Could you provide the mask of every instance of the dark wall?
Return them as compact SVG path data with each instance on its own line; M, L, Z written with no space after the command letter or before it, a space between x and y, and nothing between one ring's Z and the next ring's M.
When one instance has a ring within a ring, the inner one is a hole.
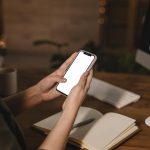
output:
M2 0L0 0L0 39L2 37L3 33L3 19L2 6Z
M4 0L4 15L5 33L9 49L11 49L11 52L28 52L35 53L33 52L51 53L50 49L55 49L52 47L50 48L46 46L44 47L35 48L31 45L33 40L47 38L54 41L61 42L59 43L65 42L69 43L69 47L64 49L72 50L79 49L84 44L90 40L98 41L98 0Z

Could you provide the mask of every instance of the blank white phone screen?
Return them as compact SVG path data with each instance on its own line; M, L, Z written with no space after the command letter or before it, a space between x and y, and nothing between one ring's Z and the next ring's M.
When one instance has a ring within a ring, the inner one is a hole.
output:
M65 78L68 80L64 83L59 83L59 85L57 87L58 90L66 95L68 95L73 87L77 84L80 79L81 75L86 71L94 59L94 56L92 55L88 56L90 55L83 54L85 53L81 51L76 58L73 63L68 70L65 75L64 78Z

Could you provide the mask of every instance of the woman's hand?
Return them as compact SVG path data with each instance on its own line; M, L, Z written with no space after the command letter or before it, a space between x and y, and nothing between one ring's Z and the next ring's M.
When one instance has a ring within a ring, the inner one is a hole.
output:
M36 87L38 90L38 92L42 100L43 101L47 101L55 98L61 95L61 93L56 90L56 84L62 82L66 82L66 78L65 80L63 77L66 71L77 55L77 52L75 52L75 53L71 55L72 56L68 58L57 70L43 79L36 85Z
M61 95L60 93L56 91L56 87L55 87L58 82L65 82L65 80L63 77L66 71L66 70L73 61L77 55L77 53L73 53L75 54L72 54L70 58L69 58L54 72L43 79L35 85L23 91L13 95L6 98L5 97L5 101L13 113L16 115L27 109L31 108L41 103L41 102L50 100L57 97L57 96Z
M63 110L66 109L76 107L78 109L82 103L87 93L90 86L90 85L92 78L93 74L93 70L89 71L91 72L85 72L81 77L77 85L73 87L70 93L65 101L63 105Z

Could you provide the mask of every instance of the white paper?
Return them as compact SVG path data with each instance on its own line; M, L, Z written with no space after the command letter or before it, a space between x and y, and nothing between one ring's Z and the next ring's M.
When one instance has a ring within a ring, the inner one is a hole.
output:
M118 87L103 81L95 78L93 78L91 84L90 88L88 92L88 94L98 99L99 100L106 102L118 108L121 108L133 102L135 102L139 100L140 96L140 95L134 93Z

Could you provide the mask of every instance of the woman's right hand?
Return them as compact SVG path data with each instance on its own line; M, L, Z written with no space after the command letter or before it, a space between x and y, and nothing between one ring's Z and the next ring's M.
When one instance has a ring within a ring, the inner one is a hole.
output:
M85 72L81 77L77 85L73 87L70 93L65 101L63 105L63 110L69 108L69 109L75 107L78 109L83 102L84 99L87 93L90 86L91 81L93 76L93 70L90 70L90 72Z
M61 116L55 126L47 137L44 141L40 147L40 149L47 149L51 150L55 149L56 150L60 150L65 149L66 142L68 141L69 134L71 130L77 114L78 110L84 99L90 86L90 85L92 78L93 73L92 74L92 71L84 73L81 77L80 80L76 86L75 85L66 99L63 106L64 111L63 112Z

